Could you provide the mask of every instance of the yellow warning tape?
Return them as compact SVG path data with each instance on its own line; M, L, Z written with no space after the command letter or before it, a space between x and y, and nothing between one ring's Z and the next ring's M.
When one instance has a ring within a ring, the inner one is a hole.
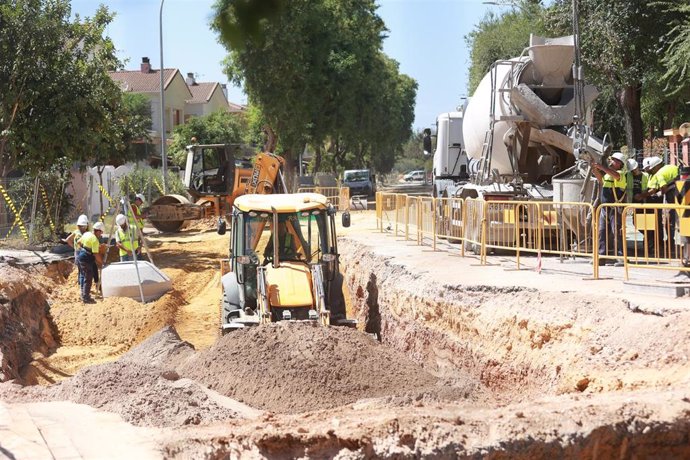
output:
M17 225L19 223L20 219L19 217L15 217L15 218L12 225L6 235L4 239L5 240L9 239L9 238ZM31 201L31 197L28 197L22 206L19 211L19 216L23 212L27 204Z
M161 195L164 195L164 192L162 187L158 181L157 178L154 177L153 179L154 183L158 190Z
M18 212L14 203L5 189L1 184L0 186L0 191L5 201L15 215L15 219L17 219L20 221L18 223L23 237L27 242L29 239L28 233L21 218L21 214Z
M41 192L46 210L46 215L48 219L50 227L53 232L55 231L55 226L51 216L51 212L49 203L46 191L43 185L41 183Z
M104 188L101 184L97 184L99 189L104 196L108 199L109 205L102 215L101 215L99 220L104 221L105 217L113 206L113 200L109 194Z

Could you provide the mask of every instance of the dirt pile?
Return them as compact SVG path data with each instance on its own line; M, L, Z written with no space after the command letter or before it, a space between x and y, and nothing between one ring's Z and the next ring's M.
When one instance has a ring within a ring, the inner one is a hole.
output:
M198 381L220 393L239 400L251 406L274 412L294 413L334 407L354 402L360 399L395 395L431 393L442 390L437 387L437 379L412 362L402 353L383 346L361 331L344 328L324 328L312 323L289 323L285 322L236 331L223 337L211 348L190 359L178 369L180 374Z
M56 348L55 332L50 323L48 316L49 307L46 296L52 285L52 281L37 271L30 275L22 269L3 264L0 269L0 382L19 378L22 370L31 360L34 352L46 354ZM55 268L52 272L57 275Z
M166 325L173 323L178 307L185 301L174 291L152 303L142 304L134 299L115 297L100 299L94 304L81 304L78 292L77 273L75 271L60 290L56 291L52 298L51 314L54 322L60 333L59 338L62 346L104 345L129 347L142 341Z
M194 354L193 347L181 340L173 328L168 327L155 334L114 362L84 368L71 378L49 387L32 386L28 387L6 384L0 386L0 397L18 402L29 402L59 400L67 400L88 405L121 415L125 421L139 426L173 427L203 424L240 417L253 417L260 413L216 393L191 380L181 378L174 368Z
M48 393L48 398L54 400L67 400L85 404L121 415L124 420L135 425L152 426L176 426L204 424L237 417L237 412L222 406L209 396L203 387L194 382L180 378L174 371L166 371L151 367L117 361L85 368L70 379L59 384Z

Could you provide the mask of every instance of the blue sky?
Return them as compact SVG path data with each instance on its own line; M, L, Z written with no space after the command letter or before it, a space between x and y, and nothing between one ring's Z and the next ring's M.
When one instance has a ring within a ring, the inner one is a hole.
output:
M465 95L469 61L468 52L463 38L488 11L499 13L507 7L486 5L480 0L377 0L380 7L378 11L389 29L389 36L384 43L384 52L399 62L401 71L417 80L419 87L417 96L414 127L423 128L433 124L438 113L453 110ZM165 0L163 11L164 64L166 68L179 68L183 74L194 71L199 81L212 81L227 82L227 77L223 74L220 62L226 54L224 47L217 43L216 35L208 28L213 0ZM102 2L117 15L107 31L119 51L119 58L128 60L127 69L136 69L144 56L149 57L154 68L160 68L159 35L159 14L160 2L156 0L72 0L73 13L90 17ZM232 102L246 103L246 97L239 88L229 86L229 97Z

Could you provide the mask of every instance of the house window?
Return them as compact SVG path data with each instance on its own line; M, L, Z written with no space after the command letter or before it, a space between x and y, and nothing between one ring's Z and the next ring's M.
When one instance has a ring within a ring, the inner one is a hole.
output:
M181 122L181 111L176 109L175 111L174 109L174 122L173 127L178 126Z

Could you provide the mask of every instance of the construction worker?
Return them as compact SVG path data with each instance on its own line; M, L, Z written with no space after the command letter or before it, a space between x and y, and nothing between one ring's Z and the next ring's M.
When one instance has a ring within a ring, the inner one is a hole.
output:
M645 170L650 176L647 192L644 193L648 200L654 200L658 202L664 201L668 204L675 204L675 195L676 197L675 183L679 176L679 168L675 165L664 165L662 158L656 157L649 157L645 159ZM675 232L677 216L675 209L670 209L668 215L668 233L666 237L667 246L669 249L669 255L673 258L676 250L675 239Z
M627 181L627 189L626 193L628 202L635 204L643 204L647 201L644 192L648 191L649 174L641 170L636 159L628 159L626 164L628 172ZM645 243L650 254L655 253L655 235L659 235L659 233L649 229L645 219L643 228L638 230L644 235ZM645 215L645 209L635 209L635 215ZM660 229L662 227L656 226Z
M82 214L78 218L76 224L77 228L68 235L66 239L62 240L63 242L67 244L74 249L75 264L77 265L78 271L78 282L81 287L83 280L83 276L79 266L76 261L77 251L77 244L84 233L88 231L88 217Z
M592 171L601 186L601 204L624 203L626 199L626 156L620 152L614 152L608 160L610 165L592 163ZM622 256L622 244L624 244L621 221L622 207L614 207L602 206L600 212L598 238L598 255L609 255L614 249L616 255ZM599 265L604 265L607 261L599 258ZM623 264L616 261L616 265Z
M120 262L133 261L133 252L136 252L137 258L138 260L140 257L140 250L139 239L134 234L136 231L129 226L126 216L122 214L118 214L116 217L116 223L118 227L115 236L116 245L119 249Z
M105 228L103 222L98 222L93 225L93 232L85 232L77 243L78 251L76 260L83 275L83 282L80 283L81 299L83 303L90 304L96 303L91 296L91 289L94 279L94 270L97 274L97 269L104 263L100 251L100 240Z
M133 215L129 216L130 224L133 228L137 228L142 231L144 227L144 218L142 210L145 200L144 194L139 193L135 195L134 201L131 205Z

